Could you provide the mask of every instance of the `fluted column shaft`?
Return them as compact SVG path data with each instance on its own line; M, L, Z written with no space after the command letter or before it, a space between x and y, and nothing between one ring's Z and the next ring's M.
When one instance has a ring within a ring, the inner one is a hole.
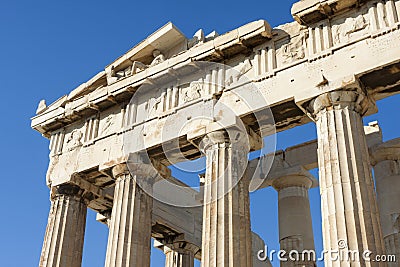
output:
M176 242L168 246L164 246L164 253L166 257L165 262L165 267L193 267L194 265L194 255L193 246L184 242Z
M377 201L380 213L381 222L386 254L396 256L396 262L388 263L388 266L392 267L399 266L400 258L400 139L389 141L371 149L371 161L374 166L374 170L377 193Z
M247 153L249 150L245 142L241 140L244 136L241 132L234 137L241 136L232 143L226 132L221 131L211 133L206 136L203 146L203 150L206 155L206 169L204 191L203 227L202 238L202 267L233 267L238 266L245 267L252 266L251 239L248 183L246 179L241 179L247 162Z
M350 251L358 251L360 255L360 261L354 261L343 259L332 261L325 255L325 266L387 266L382 263L364 261L361 255L365 250L369 250L375 255L383 253L382 238L373 181L370 170L368 151L362 121L362 116L366 111L368 103L367 98L362 94L355 91L337 91L324 94L315 99L311 104L311 108L316 120L318 140L318 156L322 213L322 218L324 249L330 251L340 251L344 253Z
M280 267L293 267L297 266L308 267L314 267L315 265L313 258L308 259L310 254L311 258L312 254L307 253L302 256L301 253L306 250L309 251L315 251L310 205L308 194L308 190L312 185L312 180L308 177L299 174L279 178L274 181L273 186L278 192L278 206L280 249L288 253L284 256L289 260L280 262ZM291 260L288 254L293 250L297 251L300 256L298 260Z
M109 229L109 233L105 267L150 267L151 233L152 197L141 188L136 181L138 179L147 179L151 189L153 178L146 175L146 172L138 170L138 172L131 175L126 165L122 164L114 167L113 174L116 179L115 186L113 207Z
M82 196L82 190L78 187L71 185L60 185L60 186L52 188L51 205L45 237L41 254L39 267L80 267L81 265L84 240L85 226L86 222L87 206Z

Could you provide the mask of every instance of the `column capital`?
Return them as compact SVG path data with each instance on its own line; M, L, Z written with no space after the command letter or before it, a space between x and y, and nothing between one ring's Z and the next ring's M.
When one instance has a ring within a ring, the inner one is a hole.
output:
M363 115L368 111L370 100L362 91L357 89L352 91L348 90L340 90L324 93L318 96L311 101L309 105L308 109L312 117L316 118L318 113L324 109L345 108L350 108L359 113Z
M172 243L164 244L163 251L164 249L164 254L166 254L173 251L181 253L191 253L194 255L201 249L197 246L191 243L184 241L180 240L178 241L173 241Z
M209 149L216 146L222 144L233 145L241 147L245 151L250 151L250 138L247 132L237 129L229 129L225 130L220 130L211 132L206 134L200 142L199 146L200 150L204 153Z
M132 180L148 195L152 195L153 187L157 177L161 176L159 172L152 164L137 162L133 162L135 161L129 162L123 163L117 165L112 168L112 173L113 177L117 183Z
M317 179L301 166L295 166L293 167L287 167L279 171L274 172L268 179L272 180L271 185L278 191L279 191L285 188L292 187L303 187L309 189L318 186L318 182Z
M371 165L375 166L377 164L383 161L389 160L393 161L400 160L400 138L397 138L371 147L369 152L370 156Z
M199 145L200 150L204 153L215 145L224 143L229 144L230 142L228 132L224 130L219 130L221 131L217 131L211 132L205 135L202 139Z
M146 161L137 161L135 157L135 159L130 159L125 163L121 163L117 165L112 168L112 174L114 179L122 178L129 175L132 176L136 175L150 179L155 179L159 175L166 175L170 174L166 168L166 167L162 168L151 161L150 160Z
M165 267L178 267L182 266L189 267L194 267L194 255L199 252L199 248L190 243L183 241L175 241L172 243L166 244L161 246L166 257L165 260Z
M115 179L119 178L120 177L125 175L129 175L130 173L129 169L126 163L122 163L117 165L112 168L112 174Z
M139 151L134 153L130 153L126 156L119 162L115 165L111 166L113 178L117 179L119 177L127 175L132 173L132 172L135 168L135 166L142 165L149 165L153 164L149 156L146 151Z
M77 199L83 198L84 190L79 187L79 186L72 184L60 184L62 185L58 185L51 188L51 192L50 194L52 199L56 198L58 196L69 196L79 198Z

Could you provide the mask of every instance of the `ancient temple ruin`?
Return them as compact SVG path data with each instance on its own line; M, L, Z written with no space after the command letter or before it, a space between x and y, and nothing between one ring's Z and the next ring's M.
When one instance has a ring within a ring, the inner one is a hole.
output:
M196 257L204 267L219 266L271 266L268 261L260 262L256 252L264 248L264 241L250 229L249 191L272 186L279 194L279 233L281 250L315 250L308 194L309 188L320 187L324 250L371 251L373 255L394 254L400 262L400 139L384 142L377 122L363 127L362 117L378 112L375 102L398 93L400 88L400 0L302 0L292 6L292 14L295 21L272 29L265 20L255 21L224 34L198 32L188 39L170 22L110 64L91 79L49 105L41 100L31 127L50 140L50 162L46 178L51 194L51 207L39 266L81 267L87 207L98 213L98 220L108 225L109 233L105 266L150 266L151 239L165 254L165 267L192 267ZM268 145L265 141L269 135L314 121L317 131L317 140L287 148L283 151L268 151L249 161L247 153L262 150ZM200 190L193 189L172 175L168 166L202 157L206 158L206 172L199 177ZM325 259L325 266L400 266L400 264L361 260L357 262L342 260L332 261ZM280 266L315 266L315 260L282 261ZM319 181L308 171L319 167Z

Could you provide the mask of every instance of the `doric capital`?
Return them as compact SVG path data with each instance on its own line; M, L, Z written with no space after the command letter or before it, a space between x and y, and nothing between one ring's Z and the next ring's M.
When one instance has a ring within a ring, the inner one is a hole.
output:
M276 170L268 175L267 179L271 181L270 184L278 191L285 188L292 187L303 187L307 189L312 188L318 186L318 182L316 178L308 171L303 168L305 167L299 166L293 166L291 167L284 167L280 170Z
M303 174L294 174L282 177L281 177L273 181L272 186L278 191L279 191L285 188L292 187L303 187L307 189L311 188L315 182L310 177Z
M195 255L200 249L199 247L191 243L184 241L175 241L171 243L169 243L164 245L164 254L166 254L170 252L176 252L184 254L192 253L191 254Z
M206 134L203 138L199 146L202 151L204 152L208 150L210 148L217 144L228 143L230 143L229 136L227 132L228 131L222 130L221 131L217 131Z
M134 160L129 159L128 162L119 164L113 167L112 170L112 174L115 180L121 177L129 175L135 175L147 177L155 177L160 174L159 173L158 166L153 166L153 162L151 163L138 162ZM159 170L162 171L166 172L165 170L161 169Z
M154 183L156 178L159 174L157 170L150 164L143 163L127 162L129 163L116 165L112 170L113 176L117 183L128 179L134 180L138 185L142 189L148 194L151 194Z
M75 197L79 199L81 199L83 196L84 190L79 187L79 186L71 184L61 184L63 185L58 185L51 188L51 199L53 199L59 196L68 196Z
M169 173L163 169L157 169L148 158L144 161L135 157L130 157L126 163L121 163L117 165L112 168L112 174L117 183L125 181L133 181L143 190L148 194L152 194L153 187L157 177L162 177L164 174L164 177Z
M310 102L309 107L310 115L317 119L317 114L322 110L338 108L339 109L345 108L349 108L363 115L368 111L370 101L367 96L358 90L351 91L341 90L321 94Z
M112 168L112 174L115 179L116 179L122 176L129 175L130 173L129 169L126 163L122 163L117 165Z
M375 165L382 161L391 160L393 161L400 160L400 138L396 138L396 139L391 140L378 145L376 145L370 148L370 153L369 151L370 157L371 165Z
M218 145L223 144L234 145L240 147L244 151L250 151L250 141L247 132L235 129L230 129L228 130L222 130L211 132L205 135L199 145L201 151L204 153L209 149Z

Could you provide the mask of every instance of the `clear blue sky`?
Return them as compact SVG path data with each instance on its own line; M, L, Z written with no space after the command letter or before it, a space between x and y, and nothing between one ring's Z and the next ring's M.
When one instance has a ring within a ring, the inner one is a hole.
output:
M1 110L2 118L1 145L2 151L0 155L2 188L0 196L2 207L0 226L0 266L11 267L37 266L39 259L49 208L49 191L45 184L45 174L48 163L48 141L30 128L30 118L34 115L39 100L45 99L50 103L68 92L100 71L109 63L170 20L187 36L191 36L201 27L207 34L213 30L223 33L249 22L260 19L266 19L273 26L291 21L290 10L293 0L267 1L161 1L96 1L91 0L81 1L32 1L23 0L19 1L2 1L0 8L0 89L2 100ZM264 238L270 248L278 249L277 206L277 194L271 189L265 189L252 194L252 229ZM83 263L83 267L92 267L103 266L107 239L107 229L104 225L97 223L93 212L88 212L88 218ZM399 132L398 119L400 98L396 96L378 103L380 113L365 119L366 121L379 120L384 132L384 140L395 138ZM278 149L316 138L316 132L313 124L309 124L278 135ZM310 192L317 250L321 249L321 226L319 193L317 188ZM159 251L152 251L152 267L163 266L163 254Z

